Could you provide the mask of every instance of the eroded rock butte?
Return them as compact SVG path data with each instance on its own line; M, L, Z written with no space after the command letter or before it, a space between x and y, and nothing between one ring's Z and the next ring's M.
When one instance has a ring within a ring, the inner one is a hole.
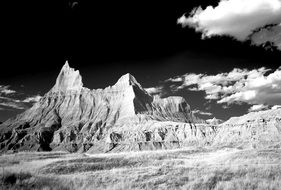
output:
M157 96L152 96L145 91L132 75L128 74L123 75L115 84L104 89L91 90L87 88L83 87L82 78L79 73L70 67L66 61L57 78L54 87L29 109L14 118L8 120L1 125L0 146L1 152L12 150L44 151L59 150L66 150L72 152L90 152L94 153L164 149L195 145L195 146L210 144L216 132L216 128L210 125L194 122L190 107L183 97L175 97L161 98Z

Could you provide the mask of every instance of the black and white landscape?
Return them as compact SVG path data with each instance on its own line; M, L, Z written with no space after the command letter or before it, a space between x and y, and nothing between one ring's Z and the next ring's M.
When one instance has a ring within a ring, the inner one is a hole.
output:
M5 10L2 15L10 18L2 22L3 26L0 86L0 143L1 189L216 189L281 189L281 183L281 31L281 0L238 0L169 2L108 2L100 3L68 0L54 3L35 2L3 3Z

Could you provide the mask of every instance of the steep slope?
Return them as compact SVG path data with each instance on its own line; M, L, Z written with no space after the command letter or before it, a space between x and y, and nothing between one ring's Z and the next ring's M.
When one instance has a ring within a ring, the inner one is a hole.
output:
M221 125L220 129L214 140L214 146L232 146L248 148L270 147L279 146L281 145L281 109L277 109L273 110L269 110L256 112L252 112L240 117L235 117L231 118L227 121Z
M72 152L79 151L101 152L169 148L178 147L186 145L196 145L209 143L215 133L215 128L203 126L197 127L193 122L190 107L182 97L170 97L162 99L156 96L152 97L145 91L132 75L128 74L122 76L115 84L104 89L91 90L87 88L83 87L82 78L78 72L73 69L66 62L57 78L56 83L52 89L42 97L40 101L35 104L28 110L14 118L7 121L0 126L0 147L1 151L14 150L35 150L33 151L67 150Z

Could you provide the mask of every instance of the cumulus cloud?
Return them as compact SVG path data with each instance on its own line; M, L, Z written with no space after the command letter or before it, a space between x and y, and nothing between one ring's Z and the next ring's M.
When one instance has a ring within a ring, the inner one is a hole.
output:
M279 25L271 27L267 27L260 30L254 33L251 37L253 44L261 45L265 47L267 49L272 49L273 46L272 45L276 46L280 51L281 49L281 24L279 24Z
M225 106L232 104L236 104L247 103L251 105L261 105L268 106L281 105L281 67L275 70L271 70L264 67L260 68L251 70L246 69L242 69L236 68L229 72L221 73L214 75L188 73L184 75L173 78L168 79L164 82L169 83L180 78L183 81L180 83L172 83L174 87L169 89L173 92L181 90L202 91L206 92L205 99L209 101L214 101ZM258 108L256 106L251 109ZM162 89L159 86L158 89Z
M236 81L235 85L230 87L232 93L225 95L222 99L217 102L220 103L228 103L239 102L239 101L248 103L253 104L258 104L275 105L281 103L281 70L280 68L271 73L267 75L268 70L261 68L262 69L249 71L245 79L240 80Z
M268 105L259 104L257 105L253 105L253 106L249 108L248 112L253 112L257 111L266 110L268 109Z
M203 111L196 109L192 111L194 114L197 114L211 116L212 114L213 113Z
M184 26L188 26L195 29L198 32L202 32L202 38L216 36L230 36L240 41L250 40L252 34L259 31L262 28L266 26L271 25L275 26L280 25L281 21L281 0L221 0L216 7L208 6L205 10L200 7L196 8L192 11L188 17L184 15L178 19L178 23ZM269 41L273 42L276 46L280 47L280 42L276 41L273 36L279 36L280 40L280 34L278 33L276 34L272 33L270 38L263 37L263 42ZM253 43L258 44L256 40L253 40Z
M151 87L149 88L145 88L145 89L149 94L153 95L161 93L161 88L159 87Z
M23 110L28 108L30 105L39 101L41 97L40 95L36 95L23 98L22 96L23 94L11 89L9 85L0 85L0 110L15 109Z
M273 110L281 108L281 105L274 105L274 107L273 105L271 109Z

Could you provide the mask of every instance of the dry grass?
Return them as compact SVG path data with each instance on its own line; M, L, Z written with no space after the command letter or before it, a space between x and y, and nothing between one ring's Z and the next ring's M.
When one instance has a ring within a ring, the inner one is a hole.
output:
M21 156L15 157L25 161L14 159L10 159L11 163L7 160L14 155L0 156L0 163L5 164L4 171L15 171L11 174L17 174L14 168L21 168L18 172L32 171L27 174L29 180L16 177L16 183L10 184L9 188L13 189L17 189L17 184L24 184L21 189L40 189L40 186L44 186L50 189L200 189L208 190L212 189L216 190L225 189L231 190L238 189L281 189L281 149L261 150L243 150L233 149L213 150L215 151L200 149L184 149L177 150L131 153L90 155L57 153L41 154L21 153ZM36 167L32 170L25 169L33 162L37 163ZM29 179L33 179L32 184ZM2 184L5 184L2 179Z
M70 190L71 188L69 187L70 183L66 184L63 183L58 177L40 176L35 176L29 173L23 172L17 173L5 172L0 175L0 189L3 190L9 189L14 190L19 190L40 189L45 190L49 189L56 190Z

